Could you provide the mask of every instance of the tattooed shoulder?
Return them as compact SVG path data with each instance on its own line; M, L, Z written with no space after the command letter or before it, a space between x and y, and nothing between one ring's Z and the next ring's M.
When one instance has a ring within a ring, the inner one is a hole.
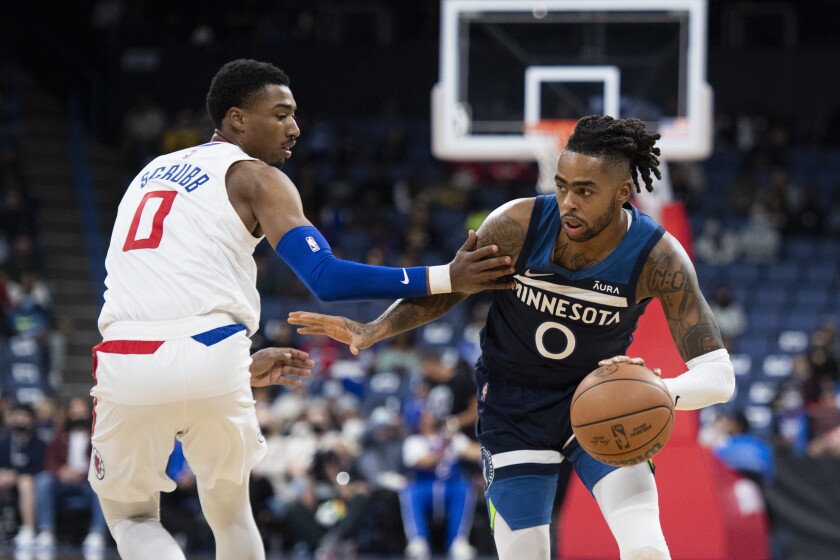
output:
M504 205L490 214L478 231L478 244L483 247L494 243L499 246L499 254L510 256L515 263L524 242L533 204L533 199L527 199Z

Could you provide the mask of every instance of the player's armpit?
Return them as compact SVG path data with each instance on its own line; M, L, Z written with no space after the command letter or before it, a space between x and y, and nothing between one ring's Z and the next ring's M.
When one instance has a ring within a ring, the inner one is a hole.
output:
M640 276L637 289L637 300L655 297L661 302L671 334L683 360L687 361L715 350L723 348L720 332L713 314L700 289L695 270L686 252L674 237L666 233L652 251Z

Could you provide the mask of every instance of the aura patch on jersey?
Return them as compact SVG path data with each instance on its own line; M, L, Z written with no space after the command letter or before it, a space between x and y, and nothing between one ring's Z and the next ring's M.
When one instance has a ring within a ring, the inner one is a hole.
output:
M193 339L208 347L218 343L239 332L246 330L245 326L241 324L233 324L220 327L192 336Z

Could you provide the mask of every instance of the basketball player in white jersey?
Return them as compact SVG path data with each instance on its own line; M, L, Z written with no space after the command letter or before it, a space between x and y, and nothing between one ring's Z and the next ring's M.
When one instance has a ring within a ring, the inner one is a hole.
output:
M296 104L286 75L271 64L239 59L223 66L213 79L207 97L207 110L217 130L209 143L161 156L149 163L129 185L120 204L106 260L107 275L105 301L98 323L104 341L94 348L95 404L94 447L89 475L122 559L184 559L183 553L159 522L159 492L174 490L175 484L164 472L176 436L196 477L203 512L215 536L217 559L261 560L266 556L248 500L249 472L267 451L255 415L251 385L299 384L298 376L308 375L312 363L304 352L290 349L269 349L250 356L250 336L258 329L260 304L252 252L264 236L314 294L324 300L388 298L511 288L496 279L511 272L509 257L496 257L497 247L476 248L474 231L449 266L394 268L368 266L336 259L325 239L304 216L299 194L289 178L274 166L289 158L300 132L295 121Z

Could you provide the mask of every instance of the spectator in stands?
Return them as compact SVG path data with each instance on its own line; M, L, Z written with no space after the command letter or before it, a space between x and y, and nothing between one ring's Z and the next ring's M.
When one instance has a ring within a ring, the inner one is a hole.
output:
M374 373L389 372L397 373L408 377L418 374L420 369L420 359L415 339L415 335L413 331L407 331L396 336L386 345L377 352L374 364Z
M747 419L743 413L737 412L730 415L721 415L716 421L723 436L714 448L715 455L731 468L762 486L771 482L775 479L775 462L773 449L766 441L750 433L750 427Z
M837 332L833 322L827 321L812 333L808 351L808 360L814 376L820 383L825 382L835 383L840 381L840 357L837 346Z
M35 236L37 232L37 213L38 205L36 201L29 197L22 177L19 172L6 172L3 178L2 200L0 202L0 233L4 234L7 239L13 239L19 235Z
M203 144L207 131L203 130L200 121L195 112L189 108L181 108L176 113L174 122L162 132L161 149L164 153L168 153Z
M452 559L467 560L475 557L477 551L469 543L469 536L472 524L472 517L476 507L476 497L471 480L462 471L460 465L463 459L478 460L478 445L460 432L447 429L445 418L440 417L432 407L423 410L416 434L407 437L403 446L403 461L409 472L409 482L402 492L403 520L408 541L405 553L408 558L429 560L431 552L431 519L446 519L445 548Z
M797 382L787 382L782 385L773 402L773 431L776 447L781 450L791 452L797 455L804 455L806 451L809 437L808 430L808 418L805 410L804 401L800 386Z
M771 263L778 260L781 243L781 224L775 224L772 220L771 215L765 207L758 203L754 203L750 210L747 222L741 231L739 240L743 257L747 262L756 263Z
M737 235L726 228L718 218L710 217L705 220L701 233L695 242L694 247L697 256L705 262L715 265L726 265L732 263L738 258L740 250Z
M463 359L459 359L457 354L449 352L444 353L437 349L430 348L421 351L421 373L429 388L426 398L426 408L434 410L438 417L444 421L447 428L451 433L462 432L469 437L475 439L475 424L478 418L477 407L477 398L471 368Z
M62 506L71 495L89 512L90 518L88 533L83 542L83 551L90 556L101 555L105 546L106 523L98 501L87 480L91 454L90 438L92 423L92 411L88 398L72 397L65 406L65 417L63 427L49 444L46 452L45 469L36 478L37 520L39 533L37 537L38 546L42 549L50 549L54 547L57 516L57 508Z
M17 403L5 414L5 424L6 432L0 435L0 502L7 503L14 502L21 518L21 526L14 540L16 550L23 551L30 550L34 543L35 535L35 477L43 468L45 453L45 444L37 437L35 412L29 405Z
M747 215L753 204L755 204L758 196L759 189L754 170L750 167L746 167L738 172L733 183L727 189L731 206L737 213Z
M400 490L405 483L403 472L402 449L405 433L398 414L383 406L374 409L368 419L367 428L361 440L362 449L358 462L359 473L373 487L379 489Z
M834 194L828 211L826 216L825 225L825 230L828 235L833 238L840 238L840 194ZM840 193L840 186L835 186L833 190L834 193Z
M27 269L21 271L16 279L12 279L7 285L7 290L9 299L11 306L16 307L20 306L25 303L35 304L46 310L50 308L52 301L51 293L49 287L37 271Z
M167 123L166 113L153 99L149 94L143 93L136 96L132 105L124 115L122 125L122 150L125 163L128 169L141 168L159 152L161 138Z
M323 555L334 554L338 550L346 550L354 546L353 542L362 525L370 494L369 486L357 472L354 458L340 445L334 445L318 452L313 459L304 488L298 498L289 508L286 519L292 532L299 540L294 549L299 552L316 552Z
M814 185L809 185L802 188L800 197L796 205L790 209L788 217L786 234L815 236L822 235L825 225L825 215L823 203L820 201L819 192Z
M727 286L719 286L714 292L712 300L710 302L710 307L717 321L720 328L721 334L724 338L736 338L745 332L748 326L748 320L747 315L742 305L734 299L733 291Z
M840 457L840 405L838 405L838 394L834 384L829 382L822 383L820 397L817 403L809 408L808 413L810 428L811 440L808 446L808 455L814 457L827 455Z

